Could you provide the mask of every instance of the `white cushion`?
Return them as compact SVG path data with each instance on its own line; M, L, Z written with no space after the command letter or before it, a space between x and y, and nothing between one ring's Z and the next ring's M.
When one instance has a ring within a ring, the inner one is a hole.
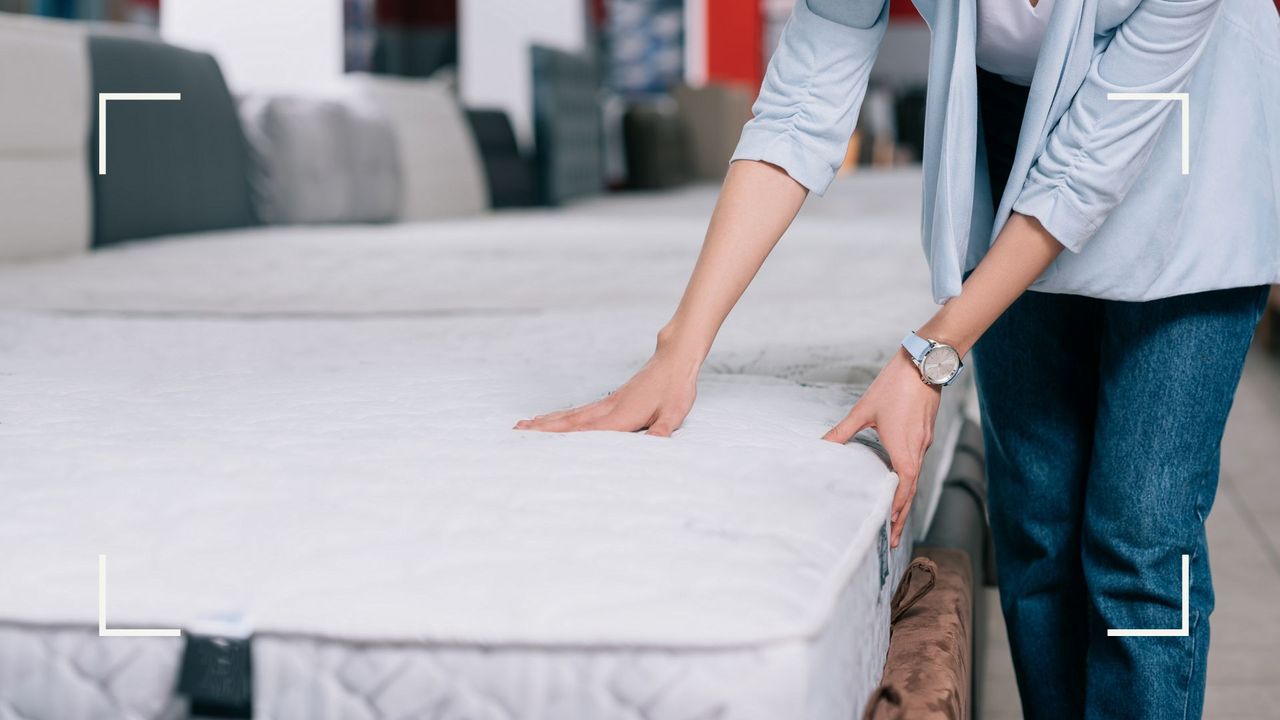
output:
M0 107L4 107L4 121L0 123L0 152L17 151L25 152L84 148L91 118L88 57L85 34L69 23L37 20L0 14Z
M476 214L489 206L487 186L478 147L456 96L448 84L437 80L419 80L354 74L350 79L358 93L378 106L391 119L399 145L404 188L402 219L409 221Z
M72 23L0 14L0 108L4 108L0 129L0 261L33 259L84 251L89 247L92 203L89 185L88 133L94 109L90 96L90 76L86 37L83 29Z
M402 193L395 132L386 118L371 105L323 97L262 95L245 98L239 105L247 136L254 150L254 197L259 217L269 224L382 222L397 219Z
M37 259L85 252L89 246L91 198L86 158L83 153L25 155L0 152L0 261Z

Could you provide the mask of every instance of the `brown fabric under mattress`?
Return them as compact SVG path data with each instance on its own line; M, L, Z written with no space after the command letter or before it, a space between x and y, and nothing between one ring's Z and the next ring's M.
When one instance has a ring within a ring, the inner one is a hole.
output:
M968 554L961 550L923 547L919 548L893 599L891 639L882 683L872 695L864 712L864 720L962 720L969 717L971 677L971 644L973 579Z

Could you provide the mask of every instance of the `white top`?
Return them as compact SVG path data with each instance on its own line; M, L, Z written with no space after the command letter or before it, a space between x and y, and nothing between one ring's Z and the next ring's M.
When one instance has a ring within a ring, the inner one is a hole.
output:
M1001 76L1007 81L1027 86L1031 83L1045 31L1053 9L1054 0L1039 0L1034 7L1029 0L978 0L978 11L976 60L979 67Z

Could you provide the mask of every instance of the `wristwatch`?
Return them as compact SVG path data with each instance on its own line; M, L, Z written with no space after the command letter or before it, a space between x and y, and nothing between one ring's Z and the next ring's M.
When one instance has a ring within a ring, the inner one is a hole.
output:
M953 346L920 337L911 331L901 343L920 370L922 381L927 384L937 386L947 386L954 382L961 374L964 368L959 352Z

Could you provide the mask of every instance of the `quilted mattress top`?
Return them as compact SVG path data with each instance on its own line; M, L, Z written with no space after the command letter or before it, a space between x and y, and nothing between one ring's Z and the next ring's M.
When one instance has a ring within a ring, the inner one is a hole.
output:
M431 643L725 647L794 639L818 632L850 570L876 547L896 480L874 452L862 445L837 446L820 440L895 346L898 335L930 312L927 275L915 249L914 226L882 203L854 228L847 221L862 200L849 182L852 208L840 217L816 213L799 224L725 329L700 383L698 403L681 432L671 439L612 433L549 435L511 431L516 418L599 397L645 360L701 240L690 208L706 206L706 190L650 201L668 215L624 222L603 202L566 215L523 214L426 226L268 230L146 244L64 261L0 269L0 492L7 506L0 541L0 621L93 624L98 620L97 555L109 556L107 620L110 627L190 627L208 618L234 616L261 632ZM918 178L905 174L899 181L909 207ZM903 254L916 258L919 276L902 277ZM893 261L869 254L876 240Z

